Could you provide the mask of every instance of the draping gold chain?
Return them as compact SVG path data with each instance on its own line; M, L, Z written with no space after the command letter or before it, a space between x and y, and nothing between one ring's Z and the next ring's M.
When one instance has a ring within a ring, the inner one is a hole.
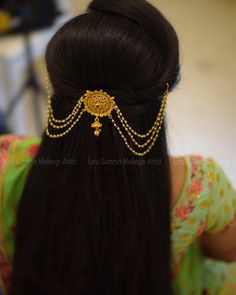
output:
M78 122L85 111L96 117L91 127L95 129L94 134L98 137L101 132L102 124L99 120L99 117L103 117L107 116L117 130L124 142L127 148L134 154L138 156L143 156L150 152L156 141L159 135L164 119L167 103L169 85L167 82L167 88L163 96L161 106L154 123L150 129L146 133L142 134L138 133L130 126L117 105L114 100L115 97L112 97L102 90L88 91L79 99L72 111L65 119L56 119L54 115L51 103L51 98L52 98L49 79L47 79L46 86L48 102L47 119L45 131L50 138L59 138L64 136L69 133ZM114 110L124 130L119 127L115 121L112 114ZM49 130L50 128L54 128L55 130L66 129L64 132L52 134ZM131 146L131 141L137 148L141 151L135 149ZM137 142L141 139L142 140L146 139L146 141L142 143ZM123 133L126 132L128 136ZM141 149L145 149L142 152Z
M140 134L133 130L132 128L125 119L117 105L115 108L117 115L122 123L130 130L130 132L137 136L137 137L144 138L148 137L153 130L159 125L161 120L161 116L166 107L167 100L169 87L169 84L167 84L167 88L163 96L163 98L161 106L156 119L151 129L145 134Z

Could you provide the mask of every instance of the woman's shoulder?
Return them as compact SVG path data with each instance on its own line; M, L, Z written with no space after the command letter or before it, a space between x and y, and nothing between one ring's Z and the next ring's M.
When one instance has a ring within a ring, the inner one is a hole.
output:
M236 222L236 192L231 184L222 167L213 157L196 154L191 154L172 158L171 167L173 175L178 174L182 175L182 184L179 194L172 204L171 213L172 244L173 250L173 260L174 270L178 272L179 267L188 247L196 238L201 236L204 232L213 233L218 233L223 231Z
M213 230L213 226L217 231L222 224L217 227L215 223L220 220L215 212L219 212L223 209L226 217L233 217L228 214L231 208L236 209L236 191L221 165L211 156L193 155L182 156L186 162L186 173L182 190L172 205L172 219L181 222L187 222L195 216L202 216L203 220L203 215L210 217L206 226L212 230ZM178 173L178 169L176 169L176 173ZM231 215L235 215L233 211Z
M27 136L11 134L7 134L3 135L0 135L0 151L2 151L9 150L12 146L13 145L22 146L27 146L33 144L40 144L41 140L41 138L39 137Z
M42 140L38 137L21 136L12 134L5 135L1 135L0 138L0 186L8 172L13 172L16 174L24 170L31 163L39 148L41 141Z
M219 175L217 177L217 171L221 169L220 165L217 162L213 157L209 156L205 156L198 154L188 154L174 157L170 157L171 168L172 190L173 191L172 198L172 207L182 200L188 198L194 197L198 199L200 195L203 191L208 189L212 189L214 182Z
M35 153L40 144L41 140L41 138L40 137L36 137L24 136L12 134L8 134L4 135L0 135L0 154L1 161L7 158L5 157L11 153L18 153L24 151L26 152L26 155L33 156Z
M1 224L7 253L12 258L13 252L14 227L16 211L28 172L33 158L37 152L40 145L41 139L38 137L29 137L10 134L0 136L0 211L1 215L0 226Z

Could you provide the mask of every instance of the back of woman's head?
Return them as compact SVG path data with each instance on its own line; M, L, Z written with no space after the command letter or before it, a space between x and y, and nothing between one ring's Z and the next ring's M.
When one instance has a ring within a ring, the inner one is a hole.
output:
M71 95L77 97L86 89L107 89L111 92L123 95L122 102L129 104L131 100L134 104L156 98L164 92L167 82L172 86L178 77L178 41L174 30L158 10L145 1L139 0L112 0L108 1L98 0L92 2L89 6L89 12L74 18L60 29L49 44L46 56L47 66L55 91L59 95Z
M39 166L39 161L33 162L18 208L11 295L43 294L58 295L85 295L111 294L116 295L171 294L170 267L170 233L169 204L171 191L169 162L164 123L157 141L148 155L140 159L133 155L125 145L117 131L108 119L104 117L102 132L99 138L95 137L91 129L92 117L86 112L81 119L67 135L58 139L51 139L44 133L36 160L44 159L57 160L60 165ZM57 117L63 118L71 111L79 98L87 90L103 90L114 96L117 104L133 128L142 134L151 127L161 106L162 96L168 82L172 90L179 78L179 63L178 42L176 34L172 27L159 11L144 0L94 0L89 6L87 12L74 18L60 28L49 43L46 53L46 64L53 90L52 105Z

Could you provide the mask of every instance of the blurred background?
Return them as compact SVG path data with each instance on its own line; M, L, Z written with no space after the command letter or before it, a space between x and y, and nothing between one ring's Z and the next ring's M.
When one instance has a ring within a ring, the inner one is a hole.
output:
M150 0L150 2L160 9L172 23L178 33L181 49L182 79L176 90L170 96L168 108L168 137L171 155L193 154L200 154L213 157L220 163L235 186L236 186L236 96L235 92L236 78L236 0ZM84 12L89 2L88 0L33 0L29 1L13 0L0 0L0 133L14 133L22 135L40 136L45 124L46 102L44 87L45 74L44 69L44 53L47 42L59 27L74 15ZM21 2L29 2L28 6L24 8Z

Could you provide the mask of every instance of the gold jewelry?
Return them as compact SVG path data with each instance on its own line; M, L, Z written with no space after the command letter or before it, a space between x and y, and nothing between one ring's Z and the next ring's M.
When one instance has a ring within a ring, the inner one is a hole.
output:
M46 90L47 88L48 106L46 128L45 130L47 135L51 138L58 138L62 137L71 131L71 130L80 119L83 113L86 112L96 117L91 126L94 130L94 135L98 137L102 130L102 124L99 120L100 117L108 117L111 121L123 140L128 149L134 154L138 156L143 156L150 152L158 137L163 123L166 109L169 88L169 84L167 83L167 88L164 94L160 110L152 127L144 134L140 134L131 127L125 119L119 108L115 102L115 97L110 95L102 90L91 91L87 90L85 94L81 96L71 113L65 118L60 120L55 118L54 115L51 103L51 93L49 80L47 77ZM130 142L129 142L127 137L115 121L112 114L114 110L123 128L129 136ZM49 127L56 129L56 130L65 129L64 131L54 134L50 133ZM140 151L136 150L131 146L131 141L135 147L136 146ZM137 141L143 139L147 139L142 144Z

